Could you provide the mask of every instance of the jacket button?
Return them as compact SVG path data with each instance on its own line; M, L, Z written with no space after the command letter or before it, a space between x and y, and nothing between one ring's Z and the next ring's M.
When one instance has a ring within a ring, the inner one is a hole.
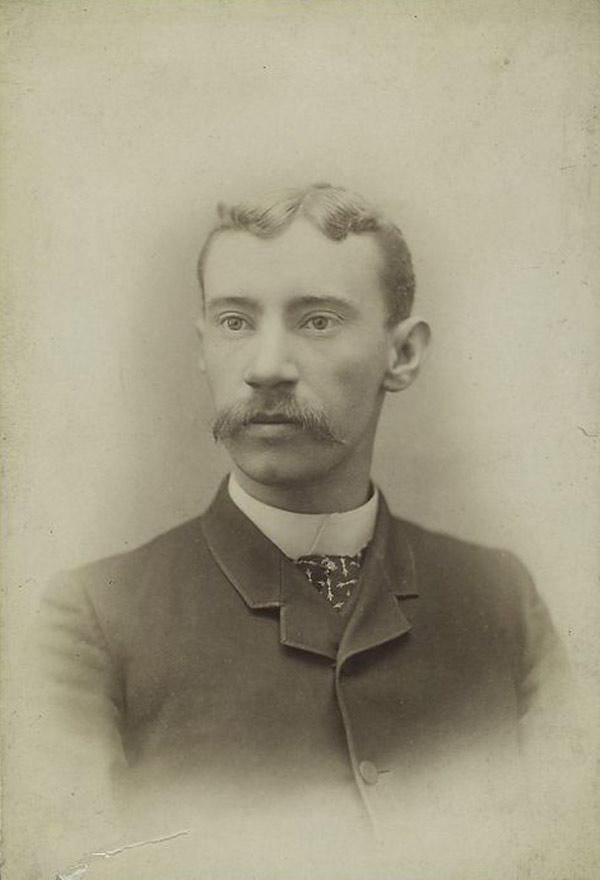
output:
M378 773L377 769L373 763L367 760L365 760L360 762L358 767L359 773L365 783L372 785L376 784L378 780Z

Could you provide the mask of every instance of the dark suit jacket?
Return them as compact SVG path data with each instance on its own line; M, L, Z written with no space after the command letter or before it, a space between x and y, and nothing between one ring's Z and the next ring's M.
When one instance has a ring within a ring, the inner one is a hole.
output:
M41 608L44 696L53 704L63 729L97 753L127 804L145 790L151 799L171 791L173 806L207 798L214 815L231 804L252 804L255 813L270 804L311 803L332 793L354 813L390 816L396 803L415 803L425 790L437 798L447 783L456 805L457 780L464 782L463 798L486 798L519 753L520 721L535 709L544 680L558 666L560 650L549 616L522 564L509 553L475 546L392 517L382 497L374 536L361 573L357 602L346 616L334 613L295 566L232 504L224 484L208 511L138 549L86 567L58 580Z

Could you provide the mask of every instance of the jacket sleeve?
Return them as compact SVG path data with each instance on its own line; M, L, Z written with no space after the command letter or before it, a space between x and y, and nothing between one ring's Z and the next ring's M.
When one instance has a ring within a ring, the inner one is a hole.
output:
M86 588L84 571L56 578L42 598L32 634L31 666L33 711L28 733L32 738L30 751L36 784L36 840L44 875L51 877L91 851L106 848L119 832L112 796L111 778L125 763L120 734L123 698L119 674Z
M508 566L510 581L518 586L516 599L517 607L515 628L517 643L515 655L517 694L519 717L523 719L562 703L568 699L572 686L567 656L545 603L539 594L531 576L519 559L511 554L503 553Z
M518 732L523 779L527 789L526 815L522 816L524 828L539 841L539 852L556 850L556 829L560 829L562 841L574 841L579 835L578 818L590 798L590 783L586 769L588 763L585 726L585 712L577 681L571 670L564 646L559 637L547 608L524 566L513 557L513 563L517 568L519 614L518 675L518 698L520 713Z
M48 722L70 732L71 736L82 743L103 745L112 761L122 761L119 731L123 705L123 693L117 664L112 656L84 583L79 582L77 572L55 579L41 601L36 628L36 634L40 679L43 689L41 696L47 715Z

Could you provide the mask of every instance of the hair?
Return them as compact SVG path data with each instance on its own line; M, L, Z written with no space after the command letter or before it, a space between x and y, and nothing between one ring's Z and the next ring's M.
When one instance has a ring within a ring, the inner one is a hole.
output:
M390 324L395 324L409 316L413 305L415 290L415 279L410 252L400 229L364 198L344 188L324 183L314 183L302 189L291 190L277 195L235 205L218 204L218 222L210 232L201 250L198 262L198 278L204 296L204 269L211 242L220 233L227 230L245 231L259 238L273 238L283 233L297 217L304 217L332 241L342 241L352 234L372 234L381 249L383 260L381 279L388 302Z

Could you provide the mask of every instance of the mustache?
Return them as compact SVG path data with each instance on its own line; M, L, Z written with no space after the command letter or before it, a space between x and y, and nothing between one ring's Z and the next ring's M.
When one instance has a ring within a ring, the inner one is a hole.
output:
M255 400L240 402L224 408L217 413L212 426L213 436L216 442L223 441L234 436L249 424L270 419L294 424L318 439L326 442L345 445L345 441L337 435L331 422L325 411L314 404L299 401L293 397L278 399L277 403Z

